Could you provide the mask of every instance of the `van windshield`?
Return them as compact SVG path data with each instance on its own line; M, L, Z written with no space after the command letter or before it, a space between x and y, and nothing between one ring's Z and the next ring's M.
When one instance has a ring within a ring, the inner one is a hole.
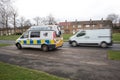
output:
M25 32L21 37L22 38L28 38L29 34L29 32Z

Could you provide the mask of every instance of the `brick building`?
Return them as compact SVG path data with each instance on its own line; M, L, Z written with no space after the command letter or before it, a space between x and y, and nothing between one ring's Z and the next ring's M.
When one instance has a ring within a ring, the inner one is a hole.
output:
M82 30L91 29L100 29L104 28L102 29L107 28L112 28L112 21L108 20L102 20L104 19L98 20L91 20L91 19L88 21L76 21L78 20L69 22L67 20L64 22L60 22L59 24L61 27L62 33L69 33L67 34L72 33L73 34L78 31L82 29Z

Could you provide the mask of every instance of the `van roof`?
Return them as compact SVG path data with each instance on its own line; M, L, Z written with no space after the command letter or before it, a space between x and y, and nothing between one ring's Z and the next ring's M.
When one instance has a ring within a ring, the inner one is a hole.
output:
M27 30L30 31L55 31L53 30Z
M44 31L48 30L52 30L51 26L52 27L57 25L42 25L40 26L32 26L27 30L43 30L41 31L45 30Z

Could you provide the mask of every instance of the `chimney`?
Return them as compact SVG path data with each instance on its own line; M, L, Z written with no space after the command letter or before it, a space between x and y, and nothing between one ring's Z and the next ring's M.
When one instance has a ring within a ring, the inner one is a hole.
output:
M103 18L101 18L101 22L103 22Z
M92 25L92 19L90 19L90 25Z
M67 20L64 21L67 22Z
M92 22L92 19L90 19L90 22Z

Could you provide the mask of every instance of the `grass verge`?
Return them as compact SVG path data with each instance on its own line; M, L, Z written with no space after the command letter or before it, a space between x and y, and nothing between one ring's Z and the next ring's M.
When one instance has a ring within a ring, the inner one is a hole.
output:
M111 36L113 36L113 41L120 42L120 33L115 33Z
M112 60L120 60L120 51L110 50L108 52L108 58Z
M21 35L10 35L8 36L0 36L0 40L15 40Z
M0 43L0 47L9 46L11 44L4 44Z
M69 39L73 34L63 34L63 39L64 41L68 41Z
M39 71L25 68L13 65L8 64L1 62L0 63L0 80L68 80L66 79L65 79L51 75L44 72Z

